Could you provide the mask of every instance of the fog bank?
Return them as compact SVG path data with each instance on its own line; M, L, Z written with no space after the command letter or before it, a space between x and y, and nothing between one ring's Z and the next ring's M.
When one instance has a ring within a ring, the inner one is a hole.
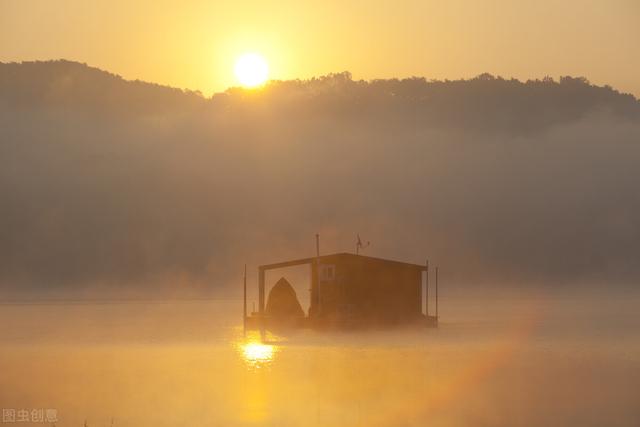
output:
M313 235L320 232L323 252L354 251L356 232L372 243L364 254L420 262L428 258L441 266L448 281L462 284L563 285L635 283L640 277L640 196L636 188L640 178L640 103L633 97L574 78L521 82L484 75L469 81L389 80L354 82L346 72L308 81L273 82L259 92L232 89L208 99L198 94L120 78L80 64L65 62L0 64L0 283L3 288L67 289L164 287L211 292L239 278L243 263L250 265L314 254Z

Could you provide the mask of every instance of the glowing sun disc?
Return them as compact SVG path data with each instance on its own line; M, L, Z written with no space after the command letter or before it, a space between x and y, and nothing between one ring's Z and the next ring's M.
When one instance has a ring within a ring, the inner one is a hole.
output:
M256 87L262 85L267 81L269 70L266 60L261 55L254 53L248 53L239 57L236 62L234 71L237 79L243 87Z

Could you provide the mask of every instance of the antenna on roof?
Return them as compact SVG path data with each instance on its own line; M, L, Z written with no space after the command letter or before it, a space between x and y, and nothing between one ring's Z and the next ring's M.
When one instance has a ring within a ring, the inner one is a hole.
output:
M363 243L359 235L360 234L357 234L356 251L356 255L358 255L361 248L363 249L369 246L371 242L367 241L366 244L363 244Z

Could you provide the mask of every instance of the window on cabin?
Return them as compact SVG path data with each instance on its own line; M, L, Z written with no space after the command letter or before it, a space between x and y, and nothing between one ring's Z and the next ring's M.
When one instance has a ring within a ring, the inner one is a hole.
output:
M334 281L335 279L336 273L336 269L335 265L324 264L320 266L320 280L323 281Z

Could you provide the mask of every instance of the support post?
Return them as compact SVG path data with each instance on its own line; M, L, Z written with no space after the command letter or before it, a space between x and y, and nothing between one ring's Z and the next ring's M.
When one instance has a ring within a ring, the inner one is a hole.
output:
M427 258L426 262L425 269L425 276L426 276L425 280L426 284L425 289L425 313L428 320L429 314L429 262Z
M247 309L247 266L245 263L244 267L243 286L243 333L246 337Z
M266 327L264 314L265 306L265 272L264 268L260 267L259 270L259 324L261 339L262 342L264 342L266 335L265 336Z
M263 268L259 268L259 302L258 304L259 314L262 315L264 314L265 296L265 272Z
M320 259L319 238L319 234L316 234L316 247L315 272L314 271L316 284L317 302L317 313L320 314L322 306L321 303L321 288L320 290L321 285L320 280Z
M438 310L438 268L436 265L435 272L435 303L436 303L435 307L435 311L436 321L438 320L438 315L439 317Z

